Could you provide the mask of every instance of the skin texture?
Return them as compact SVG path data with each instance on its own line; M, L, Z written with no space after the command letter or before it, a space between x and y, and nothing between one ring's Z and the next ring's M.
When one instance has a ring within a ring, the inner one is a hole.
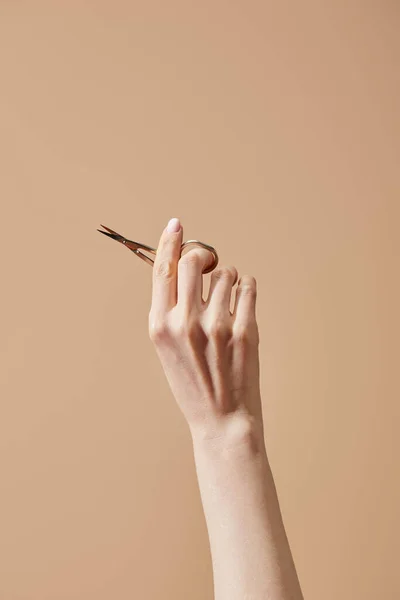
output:
M238 279L237 268L220 266L212 272L208 298L203 300L203 272L212 261L212 254L201 248L193 248L181 257L180 250L183 238L183 231L178 219L173 219L161 234L153 271L152 303L149 314L149 333L174 396L188 424L192 437L196 470L209 538L213 569L215 600L299 600L303 598L283 523L276 491L265 447L260 386L259 349L259 333L256 318L257 285L254 277L247 275ZM232 293L237 282L234 309L230 309Z

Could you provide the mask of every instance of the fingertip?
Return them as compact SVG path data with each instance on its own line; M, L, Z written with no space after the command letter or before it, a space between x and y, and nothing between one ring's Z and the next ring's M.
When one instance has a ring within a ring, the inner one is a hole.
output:
M239 278L238 282L238 286L243 287L256 289L257 287L257 282L254 276L248 275L243 275Z
M175 217L170 219L166 227L167 234L168 233L177 233L181 231L181 224L179 218Z

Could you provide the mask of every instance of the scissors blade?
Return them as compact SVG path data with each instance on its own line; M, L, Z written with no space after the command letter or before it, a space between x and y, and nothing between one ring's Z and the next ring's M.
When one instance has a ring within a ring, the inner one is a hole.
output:
M96 230L113 239L120 242L134 253L143 257L143 253L138 249L143 249L154 253L155 249L140 243L130 240L119 234L113 230L103 225L100 225L108 231L103 231L99 229Z
M136 242L129 240L120 234L119 234L113 230L103 225L100 226L104 227L107 231L108 232L98 229L96 230L105 235L106 235L112 239L118 241L127 247L134 252L137 252L137 249L142 246Z
M100 226L107 230L108 231L103 231L99 229L96 230L99 231L99 232L113 239L122 243L124 243L125 238L121 235L111 229L106 227L103 225Z

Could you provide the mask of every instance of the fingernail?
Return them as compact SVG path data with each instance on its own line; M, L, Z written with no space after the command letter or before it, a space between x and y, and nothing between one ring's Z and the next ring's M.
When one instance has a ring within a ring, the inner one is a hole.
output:
M170 233L175 233L179 231L181 226L178 218L172 218L168 223L167 227L167 231Z

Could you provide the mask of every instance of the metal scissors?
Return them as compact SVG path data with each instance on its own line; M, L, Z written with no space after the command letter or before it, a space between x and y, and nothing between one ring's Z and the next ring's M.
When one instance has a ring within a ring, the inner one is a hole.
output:
M123 244L143 260L152 266L154 265L154 260L141 251L143 250L156 256L157 251L156 249L145 244L130 240L121 235L109 228L102 225L100 226L108 231L103 231L99 229L96 230ZM203 271L203 274L213 271L218 264L219 258L215 249L211 246L197 240L191 240L184 242L181 246L181 253L189 245L197 245L211 252L214 259L213 263Z

